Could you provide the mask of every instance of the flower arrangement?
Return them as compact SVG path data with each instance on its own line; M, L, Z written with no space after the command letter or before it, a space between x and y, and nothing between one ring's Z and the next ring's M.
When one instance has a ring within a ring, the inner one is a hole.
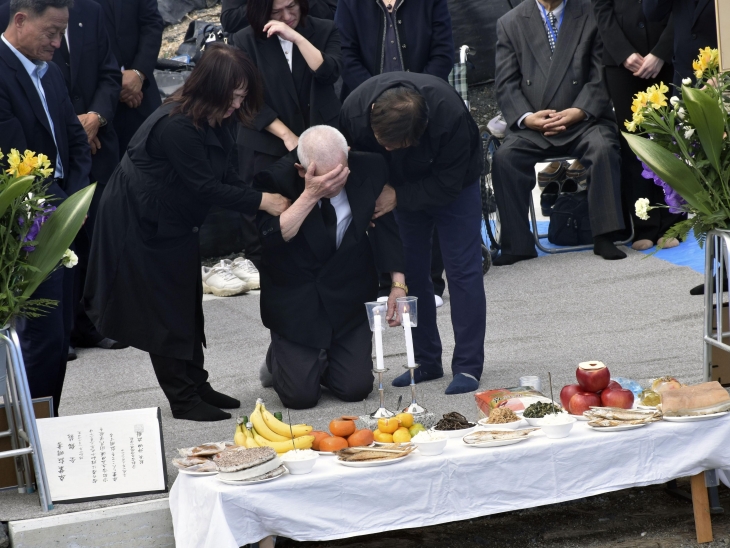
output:
M0 172L0 328L7 325L17 316L37 317L58 303L47 299L32 299L33 291L60 265L71 268L79 260L69 247L83 223L96 185L86 188L69 197L57 207L50 204L54 198L48 194L49 178L54 171L49 160L45 155L27 151L22 155L14 148L6 158L0 150L0 160L5 159L7 167Z
M687 219L676 224L667 232L666 237L684 239L692 229L701 246L707 232L713 229L726 229L730 228L730 124L730 73L719 72L719 57L717 49L703 48L692 64L697 80L695 84L688 77L682 81L681 97L676 96L668 97L669 88L663 82L635 95L632 105L632 119L624 122L627 132L623 133L629 145L642 162L644 177L663 187L666 205L650 205L648 199L640 198L635 205L637 218L648 219L649 210L665 206L675 213L684 212L689 214Z

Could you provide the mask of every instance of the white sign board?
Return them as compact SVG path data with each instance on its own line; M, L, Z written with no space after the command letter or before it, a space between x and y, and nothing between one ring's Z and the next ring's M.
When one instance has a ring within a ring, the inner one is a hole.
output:
M730 70L730 3L725 0L715 0L716 4L717 27L718 37L718 43L720 55L720 67L722 71L726 71Z
M73 502L161 492L167 492L167 476L159 408L131 410L43 419L37 419L38 430L52 502Z

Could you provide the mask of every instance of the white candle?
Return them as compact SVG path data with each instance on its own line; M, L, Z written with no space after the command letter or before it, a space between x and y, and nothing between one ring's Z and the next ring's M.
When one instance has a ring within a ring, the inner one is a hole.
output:
M380 370L384 370L383 346L382 341L381 316L378 309L374 310L374 329L375 339L376 361L376 369Z
M410 314L407 312L403 312L402 321L404 327L407 352L408 367L414 367L415 365L414 353L413 344L411 323L410 318Z

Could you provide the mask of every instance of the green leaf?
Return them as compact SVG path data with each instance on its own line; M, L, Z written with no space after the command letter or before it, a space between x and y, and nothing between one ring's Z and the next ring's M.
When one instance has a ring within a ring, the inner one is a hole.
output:
M721 161L725 114L721 109L717 101L701 90L683 85L682 89L683 97L687 110L694 125L705 153L716 171L722 174Z
M705 189L698 179L693 169L664 148L648 139L630 133L622 132L630 147L645 164L664 181L680 194L691 207L705 215L709 215L715 212L716 208L712 207L703 196Z
M84 221L97 184L93 184L77 192L64 201L43 225L36 239L36 249L28 255L28 264L39 269L25 279L26 286L22 294L23 299L29 298L38 287L56 267L82 226Z
M4 214L10 205L14 200L27 193L35 180L35 176L26 176L15 179L0 194L0 217Z

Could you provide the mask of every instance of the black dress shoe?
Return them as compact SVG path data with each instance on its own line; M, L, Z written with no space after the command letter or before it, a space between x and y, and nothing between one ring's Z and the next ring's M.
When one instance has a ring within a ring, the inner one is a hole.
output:
M704 283L694 287L690 289L690 295L696 296L697 295L704 295ZM723 287L722 291L728 292L728 279L726 278L723 283ZM713 278L712 286L713 290L713 293L716 293L715 284L715 278Z
M540 199L541 210L543 216L549 217L551 213L552 208L555 204L561 189L561 185L557 182L549 182L541 194Z
M222 409L235 409L240 408L240 401L224 394L218 392L211 388L207 390L198 393L201 399L206 403Z
M129 345L124 344L109 338L104 338L94 345L99 348L111 350L121 349L128 348Z
M231 414L223 411L222 410L203 401L201 402L189 410L183 413L173 413L173 417L177 419L188 420L203 422L210 422L231 419Z
M68 354L67 361L73 361L77 359L77 355L76 350L73 346L69 346L68 350Z

